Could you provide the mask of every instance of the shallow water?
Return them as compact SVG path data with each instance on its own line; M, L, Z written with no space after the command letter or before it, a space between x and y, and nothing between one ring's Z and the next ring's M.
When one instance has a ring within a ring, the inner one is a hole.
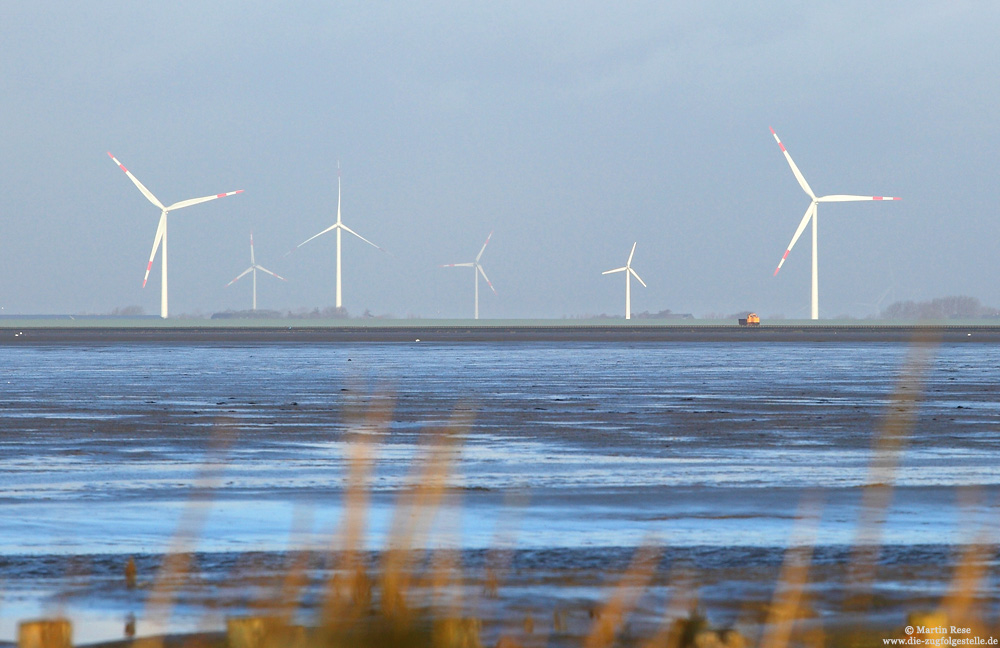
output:
M16 559L12 564L63 565L51 556L159 555L173 547L212 553L276 552L329 545L342 519L352 434L365 430L375 456L365 547L374 551L386 545L400 496L412 482L436 430L467 414L471 422L458 429L446 500L420 545L475 551L506 543L525 551L629 550L652 541L675 547L715 547L722 551L788 546L805 494L818 503L817 545L848 546L858 535L861 487L871 480L872 445L903 405L892 400L911 348L895 343L636 344L542 343L429 345L417 344L211 346L145 345L3 348L0 372L0 557ZM921 380L917 409L890 477L897 488L879 537L888 555L919 545L945 547L973 541L980 521L995 516L1000 472L1000 402L992 395L1000 377L1000 349L989 345L936 347ZM20 566L2 570L9 594L0 603L0 639L10 638L10 615L37 600L41 609L66 575L39 568L54 583L41 594L23 595ZM386 426L366 426L366 417L383 410L390 412Z

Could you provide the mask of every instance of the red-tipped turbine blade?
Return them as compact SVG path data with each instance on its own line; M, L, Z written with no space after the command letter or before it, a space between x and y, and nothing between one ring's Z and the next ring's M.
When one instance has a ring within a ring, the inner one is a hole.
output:
M147 267L143 281L143 288L146 285L155 255L165 233L166 225L167 212L163 211L160 218L154 240L151 253L148 262Z
M153 204L162 210L165 209L161 202L130 172L109 152L106 152L109 156L120 168L148 200Z
M166 209L170 211L194 205L213 200L238 194L243 192L243 189L234 191L198 198L184 200L173 204Z
M815 195L802 174L772 127L769 128L785 157L794 175L800 186L811 198L816 199Z
M773 276L777 275L792 249L804 230L810 220L816 212L816 203L811 203L800 223L791 241L777 267Z
M493 231L491 231L488 236L475 260L477 262L479 261L492 237Z

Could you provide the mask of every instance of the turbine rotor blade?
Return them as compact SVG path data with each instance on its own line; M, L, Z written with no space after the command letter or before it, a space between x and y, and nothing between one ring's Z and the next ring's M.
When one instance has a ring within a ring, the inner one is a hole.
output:
M229 192L198 198L184 200L173 204L166 208L169 211L182 208L225 197L241 193L243 192L243 189Z
M285 278L261 266L257 265L255 267L259 270L268 274L274 277L283 281L288 281Z
M492 237L493 231L491 231L486 240L475 260L477 262L479 261Z
M794 175L802 188L814 201L816 197L808 184L777 135L773 128L769 127L771 132L782 151Z
M162 210L166 209L158 199L129 171L109 152L108 153L109 157L114 161L148 200L153 204Z
M474 267L476 263L470 262L466 263L448 264L443 264L438 267Z
M898 197L878 196L837 195L829 195L817 199L817 202L837 202L860 201L887 201L902 200Z
M614 273L625 271L626 271L630 268L627 267L623 267L619 268L602 272L603 275Z
M642 287L647 287L647 286L637 273L630 267L629 266L628 271L644 286Z
M777 275L787 257L807 225L810 219L816 212L817 206L815 202L811 203L799 225L790 243L776 269L773 276Z
M322 235L343 226L335 224L309 238L304 241L296 246L296 249L315 239Z
M491 282L487 276L482 266L477 264L476 267L478 271L483 277L496 296L497 292L493 286Z
M633 247L630 253L628 260L626 264L626 267L630 267L631 261L634 255L635 247L636 249L637 242L634 242Z
M254 265L245 270L240 274L228 283L227 283L225 287L229 287L230 286L249 273L254 269Z
M146 285L155 255L163 237L165 232L166 226L167 211L165 210L161 212L161 216L157 228L151 252L143 280L143 288Z
M343 230L357 237L372 246L386 253L386 250L357 233L352 230L347 226L341 223L340 226Z

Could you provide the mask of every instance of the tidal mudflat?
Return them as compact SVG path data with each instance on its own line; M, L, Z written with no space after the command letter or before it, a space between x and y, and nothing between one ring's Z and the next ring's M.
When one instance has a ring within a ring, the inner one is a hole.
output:
M963 551L977 543L995 541L1000 458L1000 405L993 392L1000 381L1000 349L992 345L937 344L916 364L911 344L895 342L688 343L484 342L471 344L381 343L347 344L54 344L4 348L0 402L0 529L0 639L13 640L19 619L61 612L75 620L78 642L117 639L131 617L140 635L159 629L148 600L167 553L179 550L192 557L166 623L170 631L220 630L227 615L244 613L294 565L305 565L297 612L308 623L338 565L358 444L372 456L364 481L364 529L355 546L375 575L400 523L402 502L419 482L442 430L449 430L447 457L435 506L405 510L425 524L408 547L431 552L413 565L432 565L434 555L454 555L457 599L488 626L483 636L494 636L529 617L551 636L560 617L564 640L584 635L640 547L660 548L630 622L637 635L649 635L687 591L713 624L759 632L791 545L809 538L809 623L833 627L851 618L898 626L911 610L933 608L946 593ZM869 609L850 612L852 545L876 540ZM865 522L865 494L877 475L890 475L891 497L876 520ZM977 553L986 566L979 594L995 620L998 585L996 553ZM129 555L137 560L140 587L127 589L121 572ZM888 472L874 472L879 457L893 460ZM888 429L900 443L883 448Z

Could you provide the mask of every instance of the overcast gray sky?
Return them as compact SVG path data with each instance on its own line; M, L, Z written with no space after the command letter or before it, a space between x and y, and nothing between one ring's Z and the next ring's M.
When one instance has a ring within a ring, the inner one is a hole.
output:
M284 257L286 252L336 219L336 161L343 166L343 222L392 253L386 255L349 236L344 241L344 305L349 311L444 317L472 316L472 270L437 267L473 259L490 230L495 232L482 261L500 296L481 291L481 317L556 317L624 311L624 278L600 273L623 264L634 241L638 242L633 265L650 287L633 286L632 310L725 314L748 308L767 316L808 317L811 249L808 234L801 238L777 278L771 275L809 203L767 129L773 125L815 192L903 196L902 202L820 206L820 316L864 315L891 301L966 294L1000 306L995 195L997 180L1000 2L628 2L421 2L62 2L0 2L0 304L4 313L99 313L134 304L159 313L159 260L144 290L141 283L159 215L106 155L109 150L164 203L238 189L245 193L170 214L170 314L249 308L251 283L225 284L249 265L249 231L254 230L258 262L290 279L287 284L259 276L259 308L292 309L333 305L335 238L331 233Z

